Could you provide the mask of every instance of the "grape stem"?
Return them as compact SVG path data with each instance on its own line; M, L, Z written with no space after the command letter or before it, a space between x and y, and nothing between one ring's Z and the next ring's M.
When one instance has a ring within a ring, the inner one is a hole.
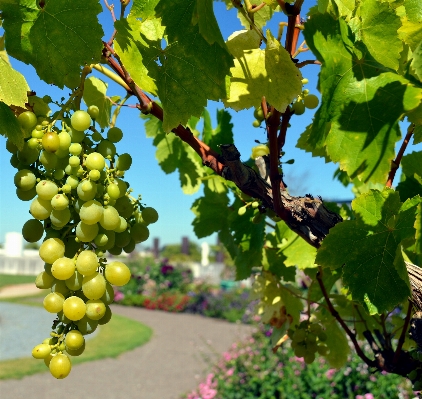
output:
M111 119L110 125L109 127L111 128L115 126L117 118L120 112L121 108L125 103L132 95L132 94L128 92L124 98L118 103L113 113L113 115Z
M321 62L317 60L307 60L300 62L296 63L296 66L299 68L301 68L307 65L313 65L311 64L317 65L321 65Z
M91 67L95 69L115 82L121 86L127 91L131 91L130 87L126 84L126 83L120 76L99 64L92 64Z
M414 124L410 124L408 128L407 133L404 139L396 158L394 161L392 161L391 167L388 178L385 186L391 188L394 179L404 153L414 132L415 126Z

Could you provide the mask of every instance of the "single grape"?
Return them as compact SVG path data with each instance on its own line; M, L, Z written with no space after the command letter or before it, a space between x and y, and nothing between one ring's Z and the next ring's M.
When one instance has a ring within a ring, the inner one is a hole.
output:
M132 163L132 158L129 153L125 153L121 155L120 155L117 160L116 163L116 168L119 170L124 171L129 170L130 167Z
M30 212L32 216L36 219L40 220L44 220L48 218L49 217L52 210L51 203L51 201L41 199L38 197L31 202L30 208Z
M122 197L118 198L114 206L117 211L118 211L119 215L126 219L128 219L131 217L134 210L134 207L131 201L127 196L123 195Z
M101 177L101 175L100 171L93 169L95 170L91 170L88 175L90 180L94 181L98 181Z
M42 223L38 220L34 219L31 219L26 222L25 223L22 228L22 234L25 240L29 242L36 242L40 240L43 235L44 231L44 228Z
M315 358L315 353L309 352L308 352L303 356L304 358L304 360L306 364L310 364L314 362Z
M76 261L76 267L79 273L80 273L85 276L87 276L91 275L95 273L99 265L96 254L92 251L86 250L80 253Z
M83 336L80 331L76 330L71 330L66 334L65 343L67 349L73 350L77 350L81 348L84 344L85 340ZM84 306L85 308L85 303Z
M292 105L292 109L296 115L302 115L305 111L305 106L303 102L301 101L297 101Z
M58 134L58 135L60 143L59 145L59 149L62 150L69 150L69 148L71 144L71 137L69 133L65 131L63 131Z
M66 285L64 280L55 280L55 281L51 289L52 292L59 293L65 296L70 292L69 288Z
M43 261L47 263L53 264L59 258L63 257L65 248L63 241L57 238L50 238L43 242L39 249L39 254Z
M310 94L312 95L309 95L305 96L303 102L304 102L304 106L309 109L313 109L319 106L319 100L317 96Z
M327 338L328 338L326 333L322 331L319 334L318 332L318 337L319 341L323 342L327 340Z
M72 291L76 291L80 289L81 289L82 285L83 275L76 270L75 270L74 274L71 277L66 280L65 281L66 286Z
M83 223L90 225L94 224L100 221L104 211L104 209L100 202L94 200L90 200L82 204L80 208L79 215Z
M39 147L39 142L37 138L32 138L28 140L28 144L29 148L34 149L38 149Z
M37 124L37 118L35 114L33 112L29 111L25 111L19 115L17 119L21 127L26 130L32 130Z
M72 259L64 257L62 257L53 262L51 270L52 274L56 279L61 280L65 280L69 278L74 274L75 270L75 263Z
M264 115L263 111L261 107L258 107L257 109L256 107L253 114L257 121L259 122L264 120Z
M62 310L64 301L64 297L61 293L57 292L52 292L45 297L43 301L43 305L46 310L50 313L57 313Z
M98 320L93 320L89 318L88 318L86 314L83 318L76 323L79 331L84 335L88 335L94 332L98 326L99 322Z
M145 222L149 224L156 223L159 217L159 216L157 212L154 208L150 207L147 207L142 210L142 217Z
M37 359L43 359L49 356L51 352L51 350L50 345L46 344L42 343L44 344L40 344L34 347L32 351L32 356Z
M102 297L99 299L106 305L108 305L114 302L114 290L112 286L109 282L106 282L106 290Z
M127 230L127 225L128 227L127 221L121 216L119 216L120 222L119 226L115 229L116 234L117 233L121 233Z
M92 105L88 107L87 112L92 119L94 120L98 118L100 111L97 105Z
M47 271L42 271L42 272L38 274L35 280L35 284L37 288L42 289L47 289L52 287L55 281L54 277L46 272Z
M53 182L48 180L41 180L36 186L36 190L39 198L45 200L51 200L54 196L58 194L58 189L57 185Z
M149 236L149 228L139 223L135 223L135 224L131 226L130 232L132 237L136 243L139 243L147 240Z
M49 364L50 373L56 378L58 379L62 379L68 376L71 370L71 364L70 360L67 355L62 354L58 354L52 358Z
M24 191L18 188L16 190L16 194L19 199L23 201L29 201L33 199L36 195L36 190L35 185L33 188L27 191Z
M44 103L45 102L47 104L51 103L52 102L53 102L52 98L48 95L44 95L42 99Z
M91 319L94 320L98 320L102 318L105 314L106 310L106 306L105 305L100 299L95 299L97 300L88 300L86 304L86 316Z
M71 156L69 159L69 165L73 168L79 167L80 163L80 160L78 156Z
M318 345L317 347L317 351L320 355L324 356L329 352L329 348L325 345Z
M98 320L98 324L100 325L104 325L108 323L110 320L112 316L112 313L110 308L107 304L106 306L106 311L104 315L101 319Z
M46 170L51 170L55 169L58 161L58 159L55 153L51 153L46 151L42 151L39 157L39 160Z
M86 311L86 306L84 301L80 298L76 296L71 296L65 300L63 306L63 313L69 320L76 321L80 320L85 315ZM77 349L81 346L74 348L70 349ZM65 344L69 347L68 343Z
M60 228L66 225L70 221L71 217L71 212L69 208L65 208L67 209L59 210L52 210L50 216L50 220L53 225Z
M122 253L123 249L124 248L119 247L116 245L113 247L108 249L108 251L111 255L118 256Z
M97 299L101 298L105 291L106 286L106 282L102 274L98 273L99 272L94 272L94 273L83 278L82 290L85 296L90 299Z
M122 248L129 244L129 243L131 240L131 236L130 232L126 230L127 231L125 231L121 233L116 233L115 236L115 246L119 247L117 248Z
M107 265L105 271L105 276L108 281L113 285L122 286L128 283L130 279L131 275L130 269L123 263L118 261L114 261Z
M101 217L99 221L100 225L106 230L113 230L119 226L120 224L120 219L118 211L113 207L111 206L107 206L103 208L104 210L101 215Z
M60 145L60 139L57 133L53 131L44 134L42 138L42 145L46 151L54 153L55 152L59 149Z
M103 140L98 144L97 148L97 152L99 152L105 158L109 157L113 158L115 156L116 152L116 148L114 144L109 140Z
M126 196L125 195L128 189L128 187L127 183L120 179L116 178L114 179L114 183L116 183L119 189L120 193L120 197Z
M126 253L130 253L134 251L136 244L135 240L132 238L129 244L123 248L124 252Z
M32 149L34 148L30 148L27 142L24 142L24 144L22 150L18 150L17 154L16 155L19 162L23 165L30 165L37 161L37 160L39 156L39 152L38 148Z
M66 184L70 186L72 190L77 188L79 183L79 179L77 177L73 176L69 176L66 180Z
M106 245L107 245L108 241L108 236L104 233L99 233L95 239L94 240L95 245L98 247L102 247Z
M18 151L18 147L9 139L7 139L6 144L6 150L12 154L14 154Z
M64 170L62 169L56 169L53 174L54 179L58 180L62 180L65 176L66 175ZM63 188L62 186L62 190L63 192Z
M117 184L112 183L107 186L107 192L110 197L111 198L117 200L120 196L120 192L119 188Z
M97 170L101 171L105 166L105 160L103 155L98 152L92 152L92 153L88 155L85 161L85 164L88 170Z
M76 110L71 117L71 124L74 129L78 131L83 131L87 129L88 129L91 124L91 118L89 114L85 111L81 110Z
M69 201L66 195L64 194L56 194L51 200L51 204L53 209L56 210L63 210L67 208L69 204Z
M97 191L97 186L95 182L92 182L88 180L83 180L85 181L81 181L77 187L77 193L80 199L84 200L82 201L87 201L92 200L95 198Z
M92 135L91 137L93 141L98 142L102 140L103 140L103 138L101 134L99 132L95 131Z
M117 127L113 127L109 129L107 133L107 139L111 142L116 143L120 141L123 137L123 133L121 129Z
M247 210L246 206L243 206L239 208L238 211L238 215L241 216L245 214Z
M107 250L115 245L115 232L110 230L106 230L102 228L101 229L101 234L105 234L107 238L106 240L106 244L101 246L100 248L103 252Z
M310 81L306 78L302 79L302 84L306 84Z
M295 332L294 337L294 341L299 342L301 342L305 340L306 336L306 331L303 329L297 329Z
M78 349L76 350L72 350L68 348L66 348L66 351L69 355L74 356L79 356L84 352L85 348L85 341L82 346Z
M70 135L72 144L73 143L80 143L84 140L86 136L84 132L83 131L79 131L73 128L69 130L68 134Z
M76 235L79 240L83 242L89 242L94 240L98 233L99 229L99 227L97 223L95 223L91 225L86 224L81 221L82 222L79 222L76 228Z
M256 128L260 127L261 123L260 121L256 120L255 119L252 123L252 126Z

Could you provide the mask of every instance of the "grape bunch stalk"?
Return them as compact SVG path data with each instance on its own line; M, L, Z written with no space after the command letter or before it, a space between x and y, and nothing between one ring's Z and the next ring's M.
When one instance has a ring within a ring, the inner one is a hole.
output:
M133 162L129 154L117 154L115 144L123 138L122 130L114 126L107 130L107 138L94 127L99 110L96 106L91 106L86 110L72 110L71 98L52 118L26 110L18 116L18 121L27 136L22 149L18 149L9 140L6 144L8 151L12 153L11 164L18 170L14 177L17 197L24 201L31 201L29 209L32 218L23 225L22 234L27 242L36 242L45 237L39 249L39 255L45 263L44 270L36 278L35 283L38 288L51 290L44 299L43 306L49 313L58 313L50 336L32 350L33 357L44 360L52 375L58 379L65 378L71 372L71 362L69 356L80 356L85 348L85 336L110 320L112 314L109 305L115 300L113 286L123 286L129 281L131 273L128 267L120 261L107 262L106 252L116 256L134 251L136 244L147 240L149 236L148 224L158 221L158 214L154 208L144 206L141 202L141 197L133 198L127 182L122 178ZM48 95L42 99L46 104L52 101Z

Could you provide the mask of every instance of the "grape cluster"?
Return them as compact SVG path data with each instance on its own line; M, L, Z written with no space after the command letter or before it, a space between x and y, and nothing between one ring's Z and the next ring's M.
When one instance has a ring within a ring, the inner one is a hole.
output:
M327 354L329 350L327 346L323 343L327 340L327 336L320 324L316 323L312 323L306 320L301 322L296 328L295 330L289 330L288 334L292 341L291 345L294 350L295 355L298 357L303 357L306 364L311 364L315 359L316 352L323 356Z
M61 130L56 127L57 120L37 116L28 110L17 117L21 127L27 133L23 148L19 150L8 140L5 147L12 153L11 164L18 169L14 179L18 198L24 201L30 201L30 214L34 217L23 224L22 233L27 242L37 242L45 235L44 240L39 249L39 255L45 263L44 270L36 278L35 285L41 289L52 289L43 300L44 308L51 313L57 313L51 336L33 349L32 356L44 360L52 375L59 379L64 378L70 373L71 363L68 355L79 356L85 349L84 336L91 333L100 325L107 323L111 317L110 305L114 299L113 286L123 286L129 281L131 273L128 267L120 261L108 262L104 255L106 251L113 255L133 252L136 244L145 241L149 236L148 224L158 221L158 214L154 208L142 206L140 197L133 198L127 182L123 180L125 172L131 167L132 159L129 154L117 154L115 144L123 138L122 130L114 126L107 130L107 139L97 130L92 120L98 116L98 108L92 105L87 111L77 110L70 115L70 110L61 112ZM44 101L52 101L48 96Z
M304 89L302 92L291 106L291 110L297 115L302 115L305 111L306 108L310 109L314 109L318 107L319 103L319 99L316 95L310 94L308 89ZM308 79L303 79L302 82L304 84L308 83Z

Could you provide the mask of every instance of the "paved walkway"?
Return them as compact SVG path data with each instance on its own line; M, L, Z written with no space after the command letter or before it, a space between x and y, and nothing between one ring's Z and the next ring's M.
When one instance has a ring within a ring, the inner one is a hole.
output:
M33 295L37 294L41 292L41 290L36 287L34 283L26 283L28 284L24 284L10 285L0 288L0 298L6 298L19 297Z
M194 315L170 313L123 306L112 305L113 312L141 322L151 327L155 333L148 343L129 352L124 353L117 358L89 362L73 367L70 375L65 380L56 380L47 372L26 377L21 380L10 380L0 381L0 399L44 399L49 398L72 399L78 398L89 399L178 399L183 394L196 388L206 373L210 364L214 362L232 343L249 335L251 331L251 327ZM211 357L211 362L206 362L205 357Z

